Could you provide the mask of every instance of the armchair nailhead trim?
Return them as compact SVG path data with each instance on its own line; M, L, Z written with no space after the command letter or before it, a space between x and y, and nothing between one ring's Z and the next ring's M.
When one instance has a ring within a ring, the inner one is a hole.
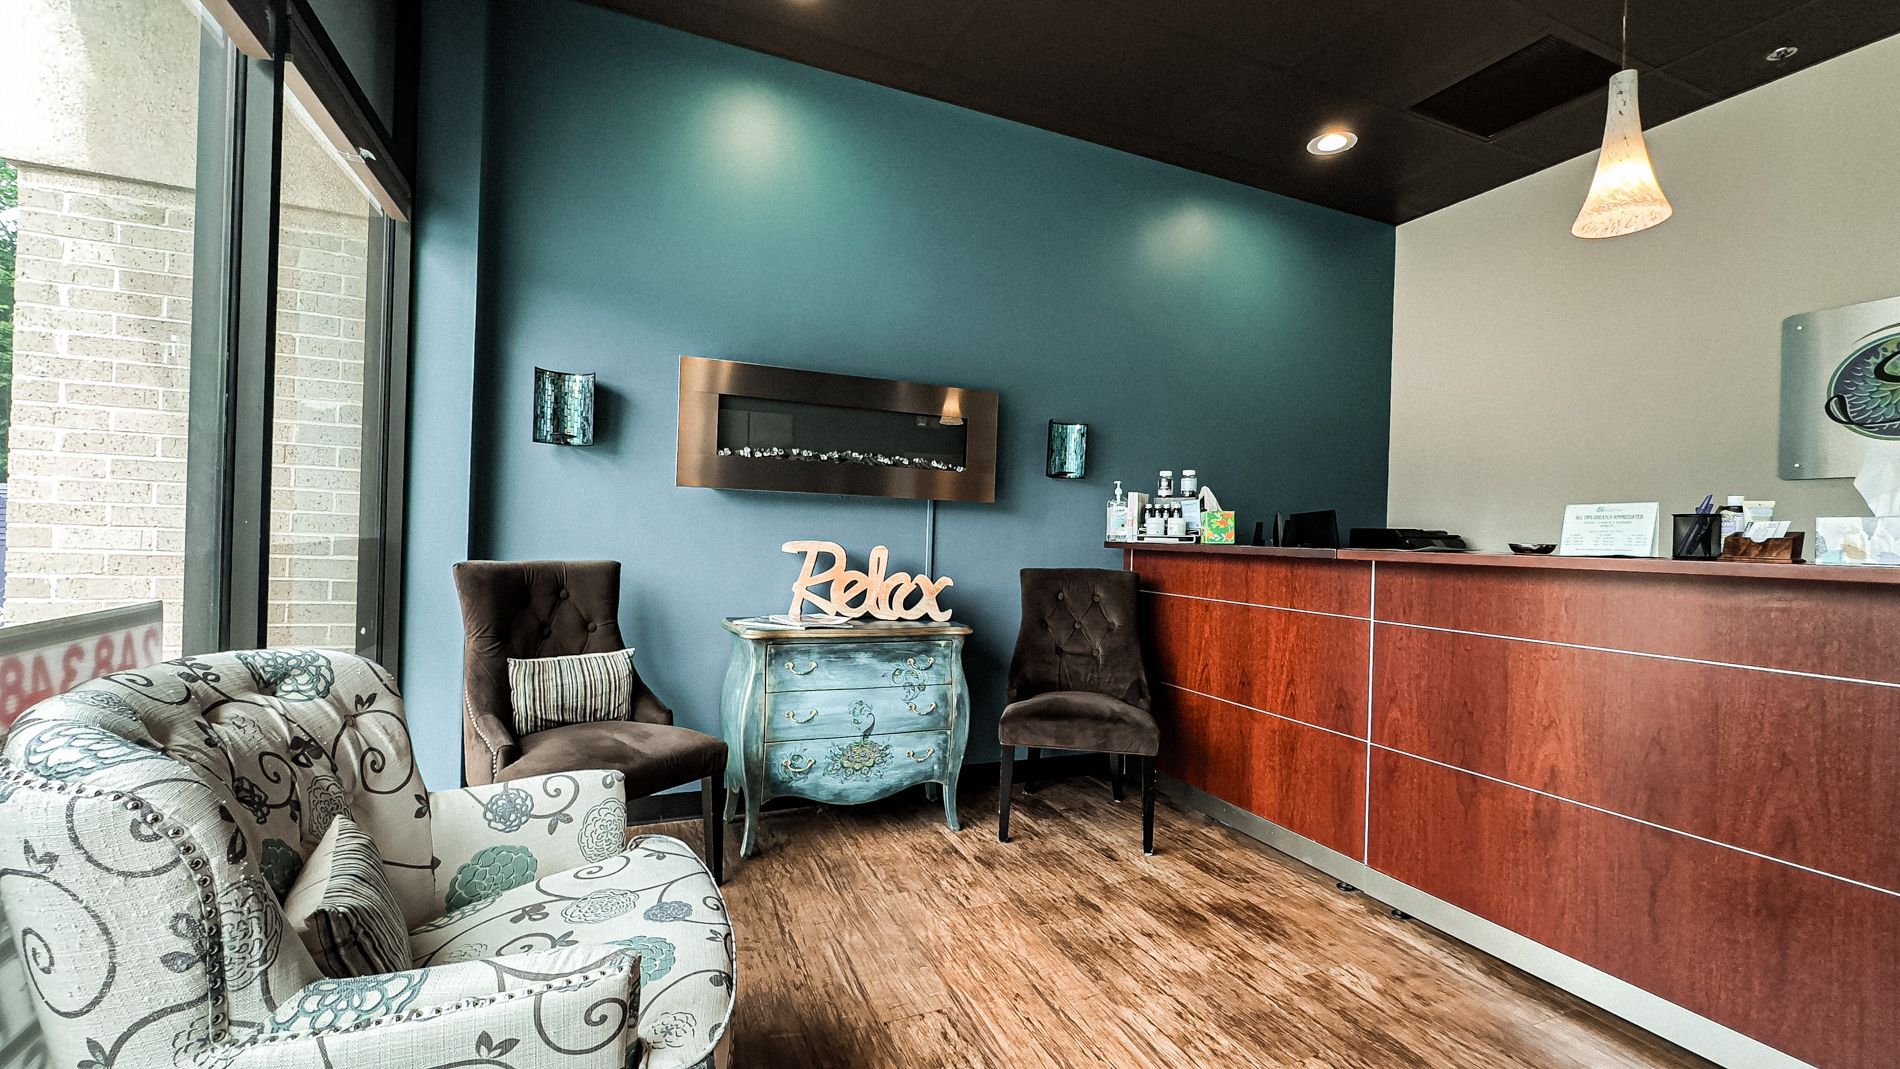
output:
M491 770L491 780L498 778L501 767L499 760L499 754L491 745L488 738L477 728L476 733L481 739L485 749L489 749ZM464 704L464 714L466 722L474 723L472 709L465 695Z
M631 975L636 959L630 955L619 956L619 964L603 967L586 973L566 975L538 985L508 990L485 996L472 996L426 1008L420 1008L363 1020L333 1029L250 1034L224 1046L226 1051L239 1051L245 1048L365 1031L374 1028L439 1018L451 1013L529 998L537 998L553 991L587 987L610 977ZM637 1018L638 1005L628 1007L629 1014Z
M120 804L128 812L143 812L143 821L170 842L173 850L188 868L199 869L203 859L189 856L195 849L188 839L189 828L173 823L143 800L119 791L49 779L0 758L0 778L27 788L71 797L99 799ZM222 979L222 933L216 896L210 875L200 873L194 881L200 889L201 923L217 953L206 953L200 960L205 970L211 1041L222 1042L226 1037L227 1018L222 1005L224 990Z

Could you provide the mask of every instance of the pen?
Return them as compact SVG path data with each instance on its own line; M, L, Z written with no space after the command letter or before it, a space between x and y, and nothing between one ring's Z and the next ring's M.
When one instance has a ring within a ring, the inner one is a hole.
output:
M1677 546L1675 556L1679 559L1687 556L1691 548L1701 540L1709 522L1708 518L1713 508L1713 495L1709 493L1695 511L1696 518Z

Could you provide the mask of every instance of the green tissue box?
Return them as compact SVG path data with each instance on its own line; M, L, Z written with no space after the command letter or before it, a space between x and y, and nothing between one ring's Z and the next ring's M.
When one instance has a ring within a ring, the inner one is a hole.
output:
M1200 541L1204 544L1217 544L1230 545L1235 543L1235 512L1230 510L1203 512L1200 517Z

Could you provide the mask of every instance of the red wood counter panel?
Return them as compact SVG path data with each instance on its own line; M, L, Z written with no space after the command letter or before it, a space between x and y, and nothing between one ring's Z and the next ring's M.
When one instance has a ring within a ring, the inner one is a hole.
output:
M1332 560L1132 551L1133 566L1144 589L1214 599L1346 615L1368 616L1372 568L1370 564Z
M1157 717L1162 729L1160 768L1164 772L1301 835L1356 859L1363 857L1365 742L1164 686L1156 694Z
M1375 643L1374 741L1410 753L1900 892L1900 688L1379 624Z
M1890 639L1900 627L1900 590L1890 585L1668 575L1392 564L1377 566L1375 612L1380 620L1854 678L1900 682L1900 643Z
M1365 733L1369 658L1368 621L1148 593L1141 597L1142 624L1156 682L1168 683L1325 728L1363 737Z
M1825 1069L1887 1069L1900 1042L1900 898L1376 748L1373 755L1371 865L1379 871Z

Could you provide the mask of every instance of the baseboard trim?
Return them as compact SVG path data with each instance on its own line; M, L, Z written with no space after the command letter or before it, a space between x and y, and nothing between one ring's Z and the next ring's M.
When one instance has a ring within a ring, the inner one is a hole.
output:
M1814 1067L1732 1029L1379 872L1358 861L1167 775L1159 776L1159 789L1179 804L1214 819L1368 895L1457 940L1516 967L1633 1024L1716 1063L1736 1069L1810 1069Z

